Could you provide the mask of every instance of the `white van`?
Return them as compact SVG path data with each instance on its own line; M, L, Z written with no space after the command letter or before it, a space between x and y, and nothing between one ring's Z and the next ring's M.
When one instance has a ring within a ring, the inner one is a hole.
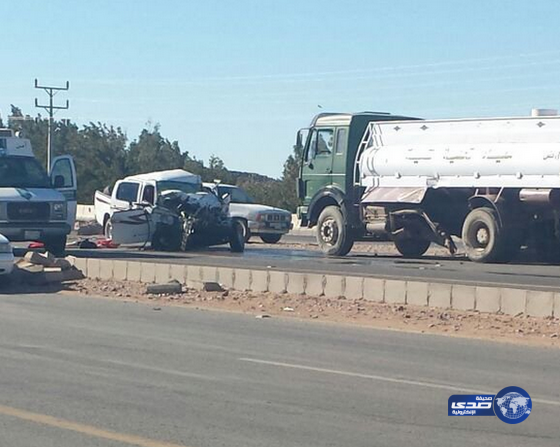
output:
M4 235L11 241L39 241L44 243L46 249L57 256L64 255L67 237L74 224L77 206L76 197L77 187L75 166L71 156L61 156L53 159L50 178L32 152L31 142L27 139L16 137L11 129L0 129L0 233Z

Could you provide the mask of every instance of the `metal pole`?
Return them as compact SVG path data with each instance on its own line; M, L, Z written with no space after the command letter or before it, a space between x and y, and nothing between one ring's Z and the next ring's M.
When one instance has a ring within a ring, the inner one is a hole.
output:
M53 103L54 96L60 91L64 91L69 90L69 82L67 81L65 87L40 86L37 79L35 79L35 88L42 89L46 92L49 97L49 105L40 105L36 97L35 102L35 107L42 108L48 112L49 116L48 123L47 146L47 171L49 175L51 171L52 155L52 127L55 110L68 109L70 101L66 100L66 106L55 106Z

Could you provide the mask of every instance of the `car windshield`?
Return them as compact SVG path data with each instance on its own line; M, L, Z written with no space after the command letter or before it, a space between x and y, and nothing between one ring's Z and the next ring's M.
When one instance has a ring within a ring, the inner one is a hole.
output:
M253 199L249 196L247 194L245 191L238 187L228 186L219 186L218 188L220 197L224 197L224 194L229 194L231 197L231 203L241 203L250 204L254 203Z
M201 185L198 183L190 183L174 181L158 181L157 184L158 193L161 194L166 191L174 190L178 190L187 193L195 193L201 191Z
M29 157L9 156L7 157L0 157L0 187L40 188L52 188L51 181L43 168L35 158Z

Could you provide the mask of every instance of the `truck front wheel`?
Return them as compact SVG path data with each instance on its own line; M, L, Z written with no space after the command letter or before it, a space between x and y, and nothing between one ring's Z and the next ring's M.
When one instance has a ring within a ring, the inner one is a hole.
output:
M349 253L352 248L354 241L349 228L345 221L340 208L336 206L328 206L320 214L317 224L317 231L316 235L318 244L325 255L330 256L343 256Z
M399 252L403 257L410 258L416 258L420 257L427 251L431 244L429 240L400 236L396 236L394 240L395 246Z

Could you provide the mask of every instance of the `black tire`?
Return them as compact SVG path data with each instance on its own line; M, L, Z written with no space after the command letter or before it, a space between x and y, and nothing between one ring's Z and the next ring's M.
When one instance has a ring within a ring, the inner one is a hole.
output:
M281 239L283 235L281 234L261 234L260 237L263 242L269 244L274 244L278 243Z
M60 236L56 237L52 237L44 240L43 243L46 251L50 252L52 254L56 257L64 257L65 255L67 239L67 236Z
M354 241L350 229L344 220L342 212L338 206L328 206L320 214L317 224L316 236L318 244L325 255L330 256L344 256L349 253L352 248Z
M498 219L496 211L488 208L478 208L471 211L467 216L463 224L462 234L462 238L468 258L472 261L484 263L507 262L511 261L519 251L520 247L521 238L517 231L511 229L503 228Z
M397 249L402 256L408 258L418 258L425 254L425 253L431 245L431 241L423 239L398 236L396 236L393 241Z
M543 223L535 225L529 247L534 249L536 260L544 263L557 265L560 264L560 242L556 237L553 223Z
M106 239L111 240L112 240L112 225L111 220L109 216L107 216L104 223L103 229L103 233Z
M247 243L251 237L252 235L250 229L249 229L247 221L243 219L234 219L241 227L243 232L244 242Z
M238 220L234 220L233 223L229 241L230 247L230 251L234 253L240 253L244 252L245 244L245 237L242 226Z

